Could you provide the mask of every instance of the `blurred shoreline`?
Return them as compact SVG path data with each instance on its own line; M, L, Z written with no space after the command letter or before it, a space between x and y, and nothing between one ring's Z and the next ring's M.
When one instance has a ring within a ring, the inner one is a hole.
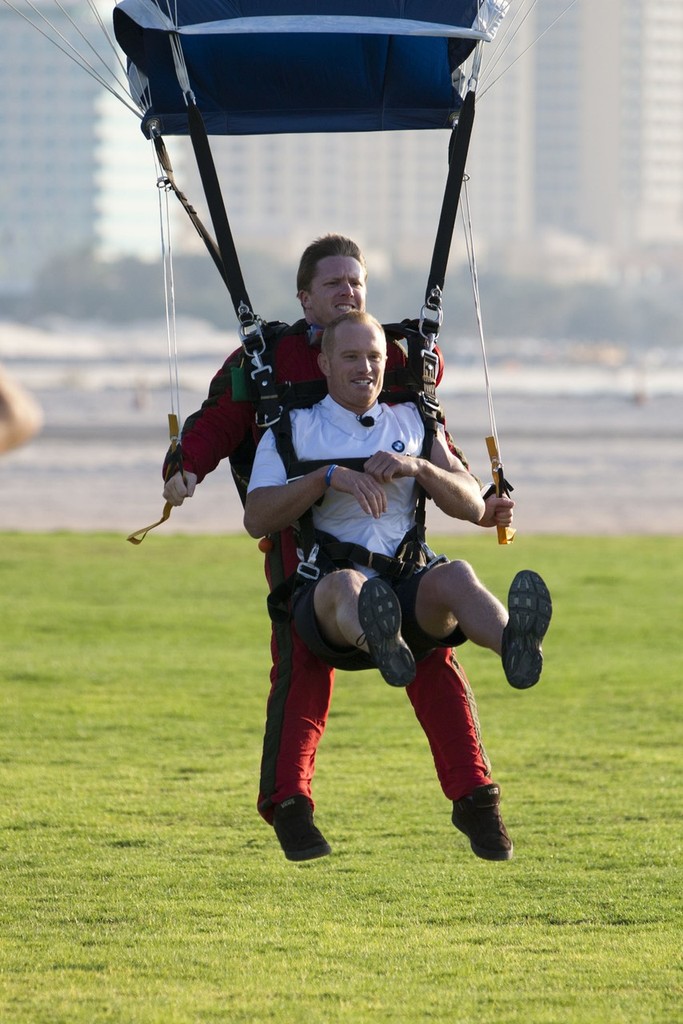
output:
M683 368L673 364L643 371L642 366L538 365L509 361L491 366L495 419L507 476L515 487L516 525L521 533L660 534L679 533L683 500ZM129 533L159 518L163 507L161 465L168 442L169 385L165 354L148 326L122 334L112 327L110 336L52 334L24 327L9 338L1 323L2 362L39 400L46 420L40 436L0 460L0 531L102 530ZM482 480L490 474L484 439L491 431L482 368L451 361L439 392L451 431ZM222 464L160 529L164 534L241 532L243 515L226 462ZM196 331L192 350L180 360L180 413L183 418L200 406L211 378L234 345L234 339L207 328L205 336ZM428 504L428 529L434 533L458 533L472 528L443 516Z

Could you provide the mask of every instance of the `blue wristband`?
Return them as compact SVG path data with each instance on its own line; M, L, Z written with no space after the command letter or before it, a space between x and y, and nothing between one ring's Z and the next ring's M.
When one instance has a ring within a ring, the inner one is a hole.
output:
M333 472L339 467L335 464L332 464L328 469L325 476L325 483L327 488L329 488L331 484L331 480Z

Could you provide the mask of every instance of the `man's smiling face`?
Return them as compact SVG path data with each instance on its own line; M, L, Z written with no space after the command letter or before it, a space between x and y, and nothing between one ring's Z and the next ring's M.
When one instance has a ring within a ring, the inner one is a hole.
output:
M374 405L383 387L384 371L387 355L385 335L381 328L373 323L362 323L352 318L347 322L343 321L335 326L333 339L330 345L325 347L319 358L320 366L327 379L328 393L338 404L360 416Z
M309 290L302 290L298 296L303 308L305 317L309 324L325 327L339 316L352 310L364 311L366 299L366 275L360 263L354 257L340 256L326 256L319 261Z

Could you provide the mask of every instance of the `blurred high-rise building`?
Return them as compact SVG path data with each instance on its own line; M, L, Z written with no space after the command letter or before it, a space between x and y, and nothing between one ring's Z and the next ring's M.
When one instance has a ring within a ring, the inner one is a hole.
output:
M111 258L125 253L151 258L159 252L159 217L153 157L132 113L67 54L70 42L96 71L105 75L115 64L109 44L84 3L71 1L59 5L51 0L39 0L32 8L18 3L30 21L0 3L0 148L3 187L0 202L0 293L28 291L42 267L61 255L84 251ZM111 19L111 4L102 4L102 17Z
M683 245L683 7L678 0L581 0L570 6L566 0L543 0L515 36L504 63L521 57L489 89L482 87L470 165L473 195L481 232L489 243L537 246L540 239L565 238L565 251L583 242L580 258L591 269L591 250L609 253L612 261L634 259L636 252Z
M513 2L494 44L487 44L468 171L475 237L486 251L498 254L503 267L547 272L555 252L561 270L567 257L587 276L608 272L615 262L643 252L683 247L683 6L679 0L543 0L535 4ZM10 9L0 6L0 130L4 191L0 212L0 290L28 288L41 264L58 253L85 247L109 258L128 253L149 258L159 252L159 217L151 148L139 131L135 117ZM447 168L448 132L217 138L213 145L237 245L268 248L291 260L314 235L335 229L355 236L371 256L375 274L398 264L425 267L433 245ZM206 217L187 139L168 139L180 186ZM189 251L202 244L178 206L174 248ZM64 16L50 0L42 0L56 25ZM73 0L74 16L82 20L84 5ZM451 260L465 257L456 239ZM110 4L102 6L104 21L111 23Z
M69 62L48 40L6 8L0 6L0 89L3 99L0 109L0 147L3 185L0 203L0 281L3 290L21 290L29 285L48 255L91 244L95 226L95 143L91 129L97 86Z

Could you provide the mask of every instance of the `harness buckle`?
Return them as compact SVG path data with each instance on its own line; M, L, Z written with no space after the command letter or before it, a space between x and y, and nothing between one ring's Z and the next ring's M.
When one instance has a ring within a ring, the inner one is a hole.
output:
M253 359L254 364L258 363L253 370L250 371L250 376L262 389L267 387L271 384L272 372L272 367L262 362L258 354Z
M280 419L282 411L282 406L277 404L272 412L262 406L265 404L263 402L256 414L256 423L259 428L267 428L276 425Z
M439 555L434 555L431 560L427 562L424 568L426 570L430 569L435 566L441 564L447 564L449 561L448 557L444 554Z
M436 386L439 363L437 355L433 349L423 348L420 353L422 361L422 387L420 395L421 403L424 412L431 417L438 416L440 412L440 404L436 395Z
M299 549L297 553L301 559L295 573L307 582L314 582L318 580L321 574L320 569L315 563L319 552L319 544L315 543L312 548L307 559L303 560L303 552Z
M421 404L427 413L438 418L438 415L441 411L441 407L438 399L435 393L431 394L424 390L420 396Z
M423 361L423 379L425 383L432 383L436 384L438 367L439 363L438 358L433 349L429 349L423 348L420 353Z

